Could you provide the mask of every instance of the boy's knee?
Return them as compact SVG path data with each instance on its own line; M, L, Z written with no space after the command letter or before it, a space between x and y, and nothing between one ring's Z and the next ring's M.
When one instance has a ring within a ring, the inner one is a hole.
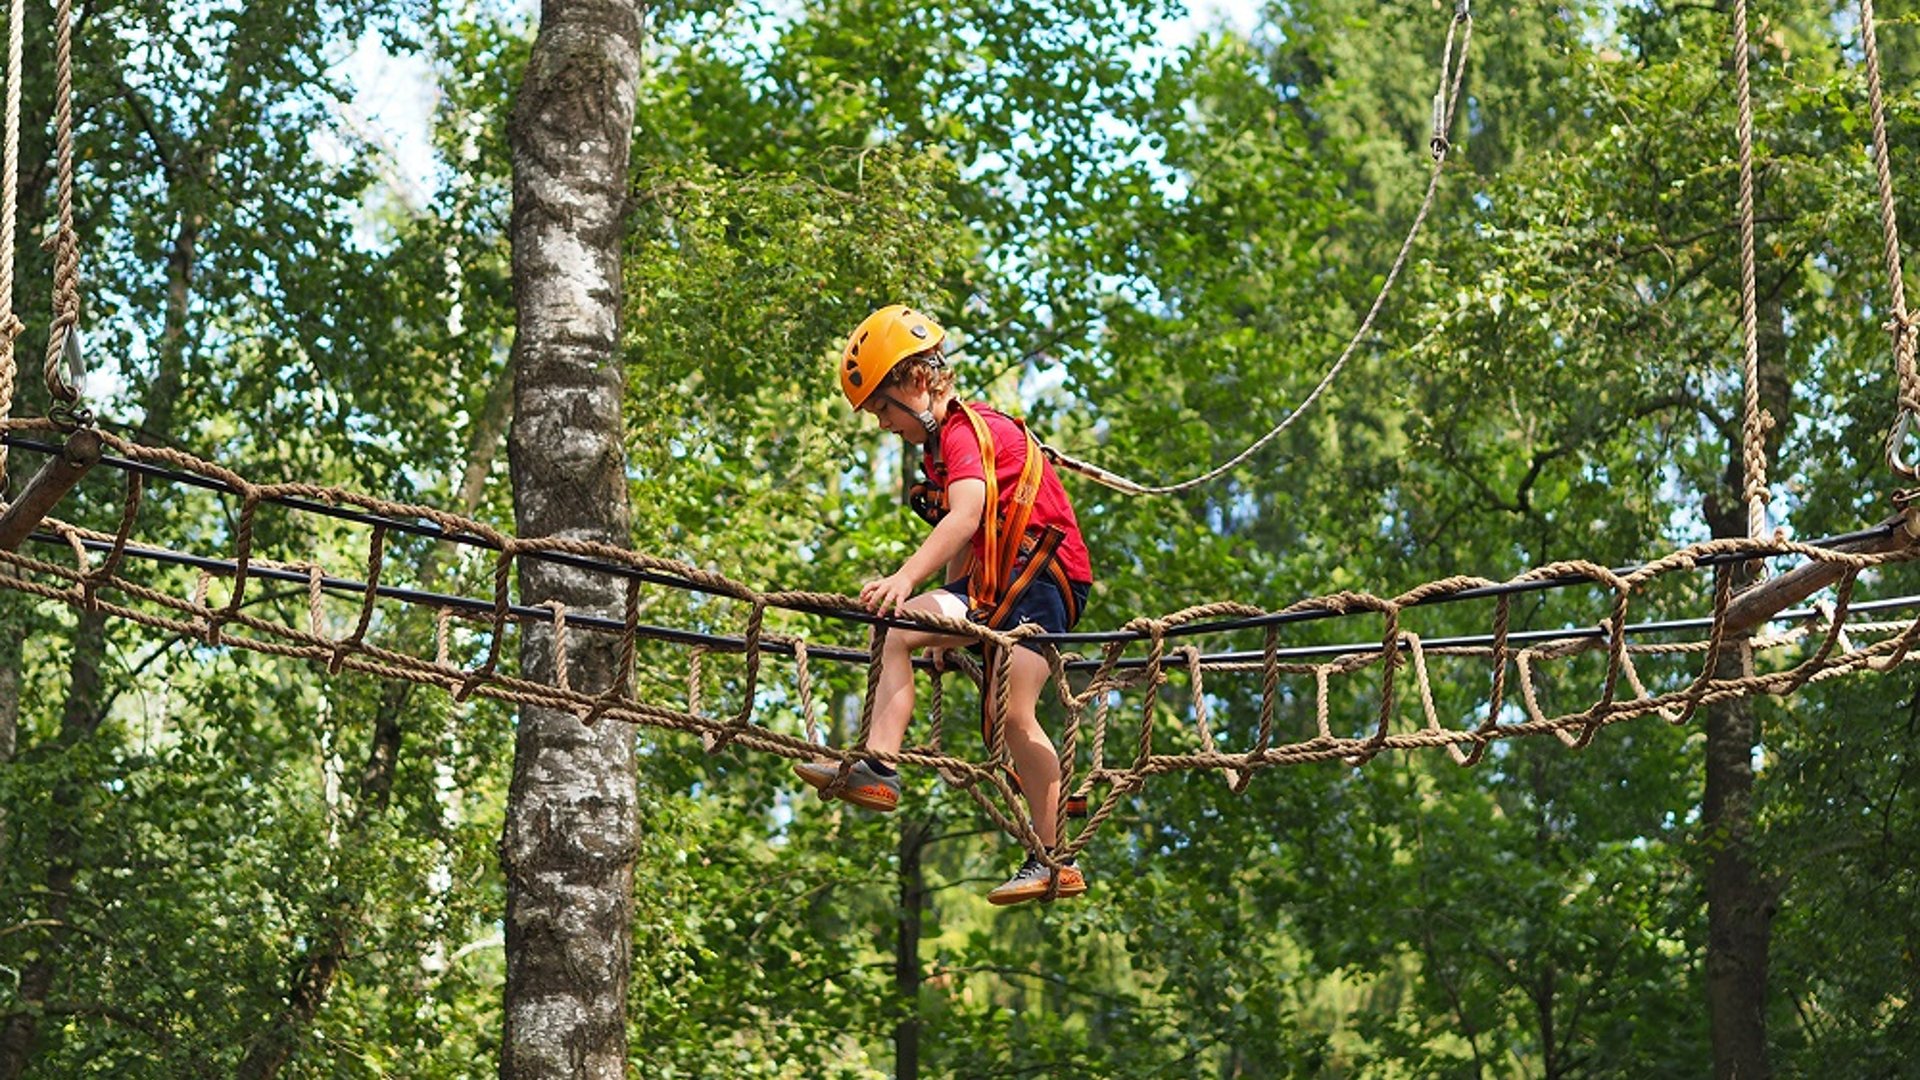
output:
M1007 718L1010 734L1022 737L1030 741L1038 741L1046 738L1034 712L1010 709Z

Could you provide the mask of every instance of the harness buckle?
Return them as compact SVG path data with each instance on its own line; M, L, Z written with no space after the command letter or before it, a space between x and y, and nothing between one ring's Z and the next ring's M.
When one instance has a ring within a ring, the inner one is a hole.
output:
M926 482L918 482L909 487L908 504L915 514L931 525L938 525L948 512L944 489Z

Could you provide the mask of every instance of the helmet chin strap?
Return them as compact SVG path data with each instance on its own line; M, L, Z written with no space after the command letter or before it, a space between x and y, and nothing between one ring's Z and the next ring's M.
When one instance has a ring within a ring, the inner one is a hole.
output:
M877 391L889 404L917 418L924 428L925 436L922 441L924 443L931 440L938 432L939 424L931 408L923 410L914 410L910 408L893 395L885 391Z

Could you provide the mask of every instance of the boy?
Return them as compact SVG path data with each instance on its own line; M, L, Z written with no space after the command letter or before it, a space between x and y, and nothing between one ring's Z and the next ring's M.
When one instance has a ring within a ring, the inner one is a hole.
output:
M840 368L841 388L855 409L873 416L882 429L922 446L927 483L916 487L915 509L935 525L932 533L895 573L863 584L859 599L878 615L895 611L930 612L1004 629L1032 621L1048 632L1065 632L1078 620L1092 580L1089 556L1073 511L1056 474L1024 427L982 404L964 404L952 395L953 375L944 361L944 331L933 320L900 304L871 313L848 338ZM1057 816L1060 772L1056 750L1036 718L1036 701L1051 671L1039 647L1023 644L1010 656L1007 745L1037 833L1050 850L1059 840ZM892 628L885 638L868 749L881 754L898 753L914 708L913 650L966 647L971 640L925 630ZM896 770L874 757L857 762L837 797L868 809L889 813L897 806L900 787ZM1047 893L1051 873L1031 854L1015 875L987 896L997 906L1033 900ZM794 770L817 790L826 788L840 771L835 763L800 763ZM1070 863L1059 871L1058 897L1078 896L1087 890L1084 874ZM945 586L915 595L915 590L929 575L944 568Z

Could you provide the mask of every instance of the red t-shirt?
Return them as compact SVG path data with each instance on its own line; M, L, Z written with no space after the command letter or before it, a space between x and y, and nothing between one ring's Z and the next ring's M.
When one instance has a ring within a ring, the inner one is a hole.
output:
M1029 526L1059 525L1065 534L1055 556L1071 582L1091 583L1093 578L1089 554L1073 508L1050 461L1043 460L1041 482L1029 519ZM994 445L996 481L1002 521L1010 514L1018 481L1031 445L1026 434L1013 420L983 404L973 403L972 407L984 421ZM963 479L985 479L983 455L973 427L957 404L950 408L939 434L941 460L945 475L931 478L941 486ZM985 558L985 523L970 541L976 562Z

